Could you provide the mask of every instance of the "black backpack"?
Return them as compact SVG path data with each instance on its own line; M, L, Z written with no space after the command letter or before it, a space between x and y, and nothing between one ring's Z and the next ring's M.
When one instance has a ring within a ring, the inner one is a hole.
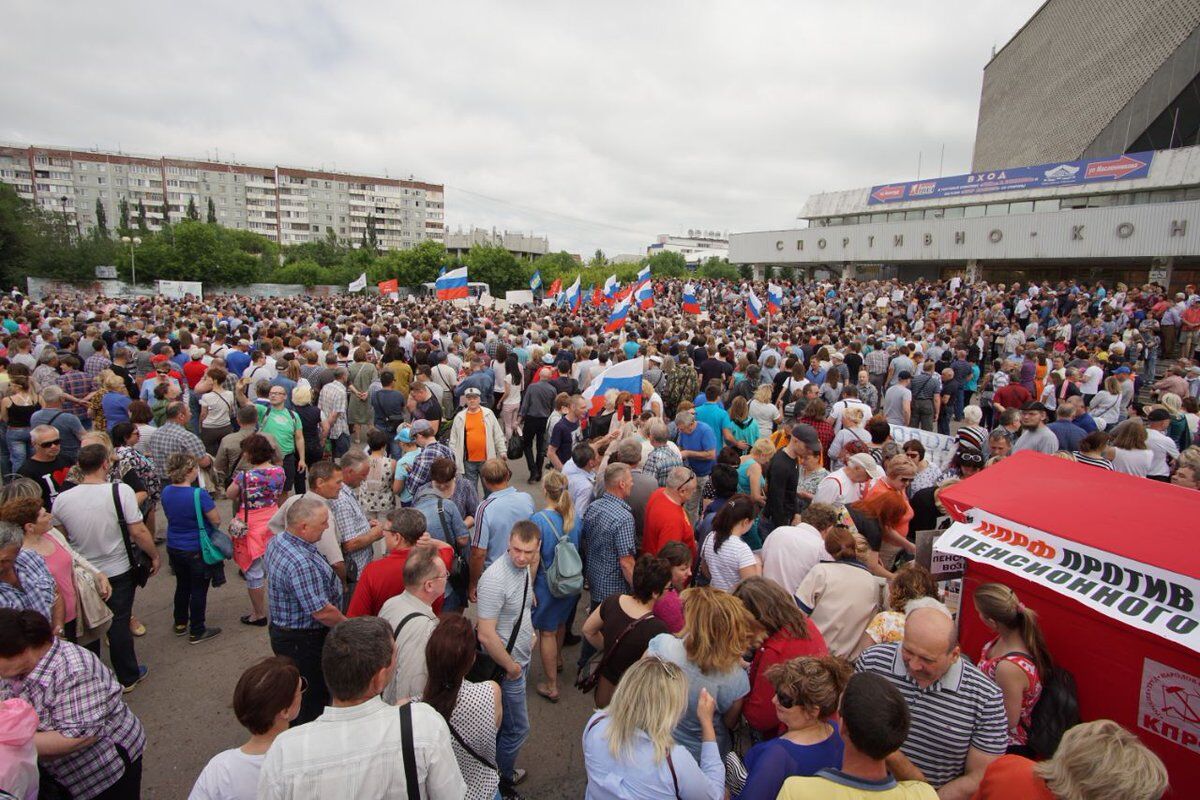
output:
M1060 666L1054 666L1047 676L1042 676L1042 692L1031 714L1031 723L1027 733L1028 746L1034 751L1039 759L1047 759L1053 756L1066 730L1081 722L1076 683L1071 673Z

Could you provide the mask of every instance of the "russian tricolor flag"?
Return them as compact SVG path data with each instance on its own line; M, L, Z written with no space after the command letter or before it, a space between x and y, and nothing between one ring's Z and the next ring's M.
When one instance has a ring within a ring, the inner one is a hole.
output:
M772 283L768 283L767 290L767 301L766 310L768 314L778 314L781 310L783 299L783 290L781 286Z
M654 304L653 289L651 282L648 278L642 281L635 292L635 297L640 308L644 310L652 308Z
M605 279L603 290L604 297L611 299L616 292L619 286L619 284L614 274Z
M686 313L699 315L700 311L700 305L695 294L695 288L693 284L689 283L683 288L682 305L682 311Z
M747 298L746 307L747 317L752 324L757 324L761 319L763 312L763 307L762 303L752 290Z
M639 270L637 277L637 282L641 282L650 280L650 268L647 266Z
M635 414L640 414L643 400L642 385L644 370L644 357L639 357L614 364L596 376L582 394L583 398L591 404L591 414L596 414L603 410L605 393L611 389L618 392L625 391L631 394Z
M609 318L604 327L605 332L610 333L616 332L624 326L630 307L630 300L627 298L616 304Z
M576 311L581 307L582 297L580 286L580 276L577 276L573 284L566 290L566 305L569 310Z
M468 297L468 281L467 268L463 266L443 273L437 279L435 285L437 299L444 300L464 299Z

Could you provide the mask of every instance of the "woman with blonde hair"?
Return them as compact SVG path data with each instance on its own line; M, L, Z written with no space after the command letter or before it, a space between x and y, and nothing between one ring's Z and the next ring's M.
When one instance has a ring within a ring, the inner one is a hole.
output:
M9 369L10 389L8 394L0 400L0 423L5 424L5 437L10 457L10 467L13 473L17 472L28 456L30 447L31 416L42 407L30 387L30 378L22 366L18 364ZM20 372L16 367L22 367Z
M717 743L715 716L717 701L704 687L692 693L685 671L669 660L649 656L635 663L626 672L606 710L596 712L587 723L583 736L584 761L588 779L587 800L627 800L631 798L656 798L682 800L721 800L725 795L725 772ZM677 741L677 732L690 719L699 731L700 743L694 750ZM695 702L689 702L689 694L695 695Z
M576 518L567 478L560 472L550 469L542 478L541 485L546 501L545 508L533 515L532 520L541 533L540 557L534 583L534 595L536 603L532 610L532 623L537 635L545 681L535 686L538 694L553 703L559 699L557 674L561 667L560 657L566 632L566 623L572 609L578 602L579 594L558 597L551 593L546 571L553 565L557 546L560 540L566 539L578 549L580 545L580 521Z
M702 691L707 691L716 701L711 717L722 759L732 746L729 729L737 725L744 699L750 690L749 680L741 658L758 636L758 624L742 602L732 595L711 587L696 587L685 590L681 597L684 608L684 627L678 636L661 634L650 641L647 653L679 665L688 677L688 711L675 729L675 738L689 750L694 758L700 759L703 729L696 717Z
M1172 416L1167 429L1164 433L1174 441L1180 452L1186 450L1193 442L1190 424L1184 412L1182 399L1175 393L1167 392L1160 396L1160 405Z
M1016 797L1038 800L1159 800L1168 789L1168 773L1161 760L1134 735L1112 720L1102 719L1076 725L1065 732L1054 756L1045 761L1036 762L1018 755L1005 755L990 763L972 800L1005 800Z
M96 382L99 390L91 395L88 405L93 421L93 429L111 431L115 425L129 419L128 409L132 400L128 395L124 379L114 373L106 368L97 375Z
M760 436L769 438L776 424L782 420L782 416L777 406L771 402L772 383L764 383L758 387L748 405L748 413L758 424Z
M760 511L765 504L765 473L768 465L777 450L768 438L758 438L753 443L748 452L741 456L740 463L738 467L738 493L749 495Z
M848 445L861 445L863 449L857 451L862 453L871 441L870 435L864 428L864 407L860 405L849 405L842 411L841 428L834 437L829 447L828 452L831 464L835 469L843 467L851 455L844 452Z
M1044 682L1055 668L1034 611L1025 606L1010 587L1000 583L984 583L976 589L973 596L975 608L984 625L997 634L983 646L978 664L981 671L995 682L1002 690L1009 731L1009 752L1033 756L1034 752L1029 746L1029 729L1032 723L1032 712L1041 694Z
M1116 426L1109 441L1112 452L1111 459L1114 471L1145 478L1153 462L1153 452L1148 448L1148 432L1140 419L1128 419Z
M1092 397L1088 407L1088 412L1101 430L1108 430L1116 426L1121 415L1121 393L1119 381L1113 376L1108 376L1103 383L1103 388Z
M852 673L851 665L839 656L801 657L772 666L765 675L775 689L771 701L780 725L786 729L779 737L754 745L745 755L746 781L738 796L747 800L776 797L786 779L793 776L811 776L823 769L840 769L844 750L836 715L842 694Z

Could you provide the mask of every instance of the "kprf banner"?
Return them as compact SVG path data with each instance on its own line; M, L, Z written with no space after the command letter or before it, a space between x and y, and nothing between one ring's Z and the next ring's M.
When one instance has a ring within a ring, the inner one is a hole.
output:
M967 513L968 521L954 524L934 543L935 551L960 555L970 561L986 563L1041 585L1077 601L1106 616L1200 652L1200 616L1196 608L1196 598L1200 590L1200 580L1126 558L1075 542L974 509Z
M381 294L386 295L398 292L398 279L390 279L392 280L383 281L378 283L378 287Z

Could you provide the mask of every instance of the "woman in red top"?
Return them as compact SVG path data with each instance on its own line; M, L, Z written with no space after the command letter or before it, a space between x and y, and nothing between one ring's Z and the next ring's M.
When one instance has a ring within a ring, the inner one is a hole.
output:
M777 736L782 728L772 702L776 690L766 674L769 666L803 656L819 656L828 654L828 649L818 628L797 606L794 600L775 582L757 575L741 581L735 589L734 594L750 612L761 628L763 639L755 651L748 675L751 687L750 693L745 699L742 711L749 725L767 739Z
M1043 677L1049 675L1053 665L1034 611L1025 607L1010 587L999 583L984 583L974 593L975 608L984 624L998 634L984 645L978 665L981 671L995 682L1002 689L1009 731L1009 753L1031 756L1035 755L1028 746L1028 735L1033 709L1041 695Z

